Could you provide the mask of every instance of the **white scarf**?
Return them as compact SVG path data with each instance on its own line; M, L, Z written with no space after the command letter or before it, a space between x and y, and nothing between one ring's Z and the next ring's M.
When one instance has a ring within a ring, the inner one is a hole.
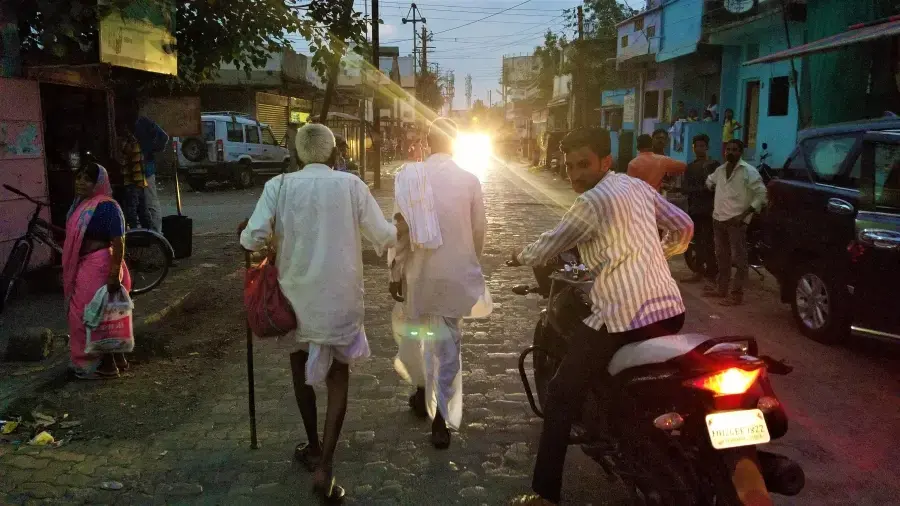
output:
M427 162L406 164L397 174L395 178L395 200L401 213L409 227L411 249L436 249L442 245L442 239L431 185L426 168Z

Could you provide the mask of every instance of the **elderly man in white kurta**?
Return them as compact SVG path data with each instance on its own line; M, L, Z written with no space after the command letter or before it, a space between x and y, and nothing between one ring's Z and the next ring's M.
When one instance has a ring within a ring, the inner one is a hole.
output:
M472 316L474 305L487 297L480 261L485 237L485 213L480 182L476 176L460 168L453 160L451 154L457 131L456 125L451 120L437 119L429 130L428 141L432 154L425 162L407 164L395 178L395 217L399 213L409 228L409 234L404 236L388 257L391 264L391 294L398 302L393 315L394 333L400 349L395 364L398 373L418 388L409 404L420 417L432 416L432 442L437 449L448 448L450 441L449 427L457 430L461 419L461 386L460 325L463 317ZM480 316L486 316L490 308L479 307Z
M368 357L370 353L363 325L364 311L364 292L361 238L369 239L378 254L396 243L397 228L387 220L364 182L352 174L332 170L337 154L334 135L328 127L310 123L296 133L296 144L300 159L308 163L300 171L275 177L267 183L255 210L241 236L241 246L250 251L260 251L274 231L280 287L293 308L298 318L296 337L300 349L290 355L296 397L309 441L295 448L295 457L310 470L315 470L314 487L327 499L339 499L344 490L333 482L332 461L346 410L350 364ZM318 438L316 400L312 385L324 380L327 386L328 402L322 443Z

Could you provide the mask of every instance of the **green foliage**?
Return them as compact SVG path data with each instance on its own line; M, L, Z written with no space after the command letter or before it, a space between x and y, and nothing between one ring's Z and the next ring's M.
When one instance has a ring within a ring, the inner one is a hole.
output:
M430 69L419 73L416 94L417 100L424 105L434 111L438 111L443 105L443 98L438 81L438 77Z
M617 32L616 25L639 12L620 0L584 0L585 38L596 39L617 38Z
M27 65L96 63L98 51L98 21L115 10L126 10L130 14L151 13L160 9L147 9L153 5L168 5L174 19L174 32L178 54L178 79L182 84L193 85L213 77L223 63L230 63L245 71L264 66L271 54L291 45L290 34L298 33L311 42L312 57L311 64L321 76L326 77L331 66L340 60L350 45L365 51L366 20L352 10L352 3L321 0L310 0L303 6L291 5L282 0L5 0L12 3L16 11L23 58ZM161 20L147 19L158 24Z
M540 62L540 70L537 78L539 91L538 100L548 101L552 96L554 75L565 73L565 69L561 69L561 60L568 43L565 36L560 36L549 30L546 32L543 45L536 48L533 55L538 58Z

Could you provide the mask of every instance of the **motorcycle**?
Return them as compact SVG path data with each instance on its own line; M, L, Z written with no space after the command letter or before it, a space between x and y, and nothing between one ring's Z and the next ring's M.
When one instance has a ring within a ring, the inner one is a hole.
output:
M772 492L789 496L798 494L806 483L802 468L789 458L758 448L787 433L788 419L769 382L769 374L787 375L792 368L782 362L759 354L755 338L734 336L714 337L698 334L669 335L623 346L607 365L611 380L607 387L594 383L568 444L579 444L584 452L600 465L610 480L623 482L634 504L643 506L684 505L741 505ZM566 252L552 266L533 269L538 286L518 285L512 291L519 295L538 294L547 300L547 308L540 312L531 345L520 354L518 368L531 409L542 418L549 383L564 357L567 339L578 322L590 312L589 292L594 281L575 255ZM531 356L535 390L526 372L527 357Z

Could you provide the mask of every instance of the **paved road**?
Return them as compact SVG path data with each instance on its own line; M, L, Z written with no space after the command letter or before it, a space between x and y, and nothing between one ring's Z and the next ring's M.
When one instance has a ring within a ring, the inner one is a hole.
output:
M410 389L396 378L390 360L394 352L388 315L393 303L386 292L384 262L366 253L367 327L374 358L353 370L351 399L336 471L357 504L503 504L508 497L527 489L540 422L529 411L514 369L518 350L528 345L537 310L524 299L508 294L510 286L529 281L529 270L502 268L507 252L552 226L572 195L563 183L518 168L494 165L483 176L490 225L484 270L497 307L491 319L466 325L464 352L465 425L447 452L435 452L428 443L428 426L412 419L404 403ZM121 422L147 424L145 436L124 429L100 440L76 441L58 449L14 448L0 444L0 502L16 504L44 499L59 502L105 504L256 504L309 503L309 478L290 461L291 447L303 438L290 384L287 356L291 343L266 342L257 344L257 388L261 449L249 450L245 402L247 388L239 343L223 345L224 356L216 362L203 364L208 374L189 386L204 392L195 404L180 406L177 399L161 398L158 412L183 411L178 423L165 430L154 430L152 417ZM687 331L756 335L767 354L788 359L798 368L790 377L774 379L779 393L791 412L793 424L787 437L772 446L798 459L808 471L808 488L801 496L778 504L840 505L849 504L896 504L900 493L893 457L897 456L900 419L897 354L890 348L870 345L828 348L806 340L795 331L770 282L754 279L743 308L718 308L699 298L695 286L683 286L688 310ZM195 232L226 236L254 204L255 191L224 191L186 196L186 213L195 218ZM567 463L565 498L569 504L621 504L617 489L606 482L592 462L575 450ZM111 479L120 480L126 487L118 492L100 491L99 483ZM95 388L98 395L116 395L116 382L79 388ZM153 382L139 368L125 382ZM388 191L376 194L385 210L391 201ZM678 261L672 262L677 275L686 274Z

